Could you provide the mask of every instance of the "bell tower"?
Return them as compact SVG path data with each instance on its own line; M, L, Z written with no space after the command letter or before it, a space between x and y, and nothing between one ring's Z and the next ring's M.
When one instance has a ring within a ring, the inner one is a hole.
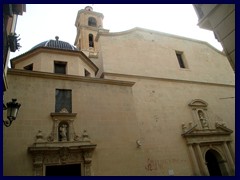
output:
M99 46L98 42L95 39L99 30L104 30L102 21L104 17L102 13L94 12L92 6L88 6L84 8L86 9L79 10L77 16L75 23L75 25L77 29L77 34L76 36L74 45L86 55L87 57L92 58L98 58Z

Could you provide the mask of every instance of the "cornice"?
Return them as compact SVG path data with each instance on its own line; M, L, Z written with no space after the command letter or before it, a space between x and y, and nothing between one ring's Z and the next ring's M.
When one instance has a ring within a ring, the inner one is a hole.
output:
M68 148L70 150L80 150L78 151L85 150L93 150L95 149L97 145L95 144L91 144L80 141L81 142L53 142L49 143L49 142L34 143L32 146L28 147L28 151L31 153L35 152L50 151L58 151L62 149L63 148Z
M12 59L11 60L11 67L14 68L15 66L15 62L19 62L23 61L28 58L41 53L49 53L62 54L72 56L77 56L81 57L82 60L87 64L97 73L98 69L99 70L97 66L81 51L76 51L60 49L45 47L40 47L35 49L34 49L27 52L19 56Z
M42 52L58 52L60 54L64 54L73 55L80 54L78 53L82 51L76 51L70 50L60 49L45 47L37 47L39 48L32 49L16 57L11 59L11 66L13 62L22 60L32 56L36 54L38 54Z
M132 87L135 83L136 82L126 81L114 80L97 78L93 78L80 76L72 75L64 75L52 73L44 72L31 71L15 69L8 69L8 75L26 76L30 77L34 77L50 79L64 80L71 81L75 81L91 83L105 84L123 86L127 86Z
M214 83L212 82L196 81L180 79L168 78L162 77L158 77L144 76L138 75L122 74L114 73L104 72L103 75L106 75L118 77L126 77L140 79L158 80L168 81L172 81L182 83L200 84L203 84L216 86L220 86L235 87L235 85L233 84Z
M76 117L77 113L60 113L52 112L54 113L50 113L51 117L55 118L62 117L67 117L71 118Z

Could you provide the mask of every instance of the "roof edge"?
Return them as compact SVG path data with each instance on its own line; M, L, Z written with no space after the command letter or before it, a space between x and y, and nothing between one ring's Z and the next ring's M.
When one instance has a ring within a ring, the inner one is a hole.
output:
M75 51L71 50L59 49L47 47L38 47L34 49L33 49L10 60L11 66L11 68L14 68L14 62L20 60L21 60L27 57L28 56L34 55L34 54L42 52L44 50L58 51L70 53L75 54L82 57L84 62L86 63L93 68L96 72L97 73L99 69L85 54L81 51Z
M119 36L129 34L137 31L148 32L149 32L162 35L165 36L167 36L180 39L191 41L207 45L209 47L215 51L225 56L226 56L224 52L220 51L207 42L205 41L200 40L191 38L178 35L162 32L139 27L134 27L134 28L127 30L119 32L107 32L109 33L102 32L98 32L99 36Z

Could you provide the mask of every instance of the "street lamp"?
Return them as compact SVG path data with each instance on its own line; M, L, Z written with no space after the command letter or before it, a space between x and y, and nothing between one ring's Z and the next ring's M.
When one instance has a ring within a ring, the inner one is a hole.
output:
M16 102L18 100L16 99L12 99L12 102L8 102L7 105L7 107L3 104L4 105L3 110L7 110L7 119L9 119L5 121L4 119L3 121L4 125L7 127L9 127L11 125L12 121L16 119L18 113L19 107L20 109L21 104Z

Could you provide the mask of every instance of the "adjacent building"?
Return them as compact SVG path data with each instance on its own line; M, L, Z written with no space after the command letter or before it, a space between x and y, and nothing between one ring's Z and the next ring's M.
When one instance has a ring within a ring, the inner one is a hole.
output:
M234 71L235 71L235 4L194 4L193 6L198 16L199 20L198 25L202 28L213 31L216 38L222 45L228 59Z
M10 52L15 52L20 46L18 40L18 36L17 36L15 31L17 22L17 19L18 15L22 15L24 11L25 13L26 11L26 5L24 4L3 4L3 91L6 91L7 87L7 72L9 61L9 56Z
M25 53L11 60L11 69L8 70L9 88L4 97L7 102L13 96L18 97L18 101L22 104L17 119L10 128L3 128L3 172L5 176L51 176L55 175L64 176L78 175L87 176L174 176L212 176L216 175L231 176L235 175L235 75L224 54L205 42L141 28L135 28L122 32L112 33L103 28L103 14L96 12L90 7L78 11L75 25L77 29L77 33L74 46L58 37L40 43Z

